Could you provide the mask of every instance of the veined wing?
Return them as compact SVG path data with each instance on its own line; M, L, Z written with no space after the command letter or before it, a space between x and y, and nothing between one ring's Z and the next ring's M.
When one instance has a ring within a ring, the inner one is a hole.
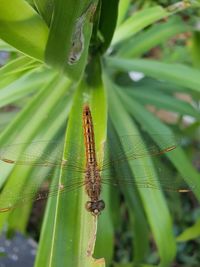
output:
M177 175L173 172L168 171L166 168L157 168L155 174L150 167L145 172L146 174L144 175L144 169L142 169L142 165L134 165L137 169L137 180L130 174L129 170L120 170L117 168L112 172L108 174L105 170L102 173L102 184L117 186L121 188L132 185L131 189L143 188L161 190L167 191L178 192L183 193L192 191L196 189L197 185L191 184L190 185L186 183L184 177ZM156 173L158 178L157 180L155 177ZM141 173L140 171L141 168Z
M18 207L23 204L27 204L31 202L42 200L44 200L50 197L57 196L59 193L62 194L78 189L85 185L85 183L84 179L82 179L74 177L74 178L69 181L65 184L49 185L46 181L41 184L42 183L33 182L25 184L27 185L21 184L19 183L14 186L11 187L13 188L8 188L4 190L2 190L2 192L0 196L0 213L10 211Z
M30 182L26 185L18 183L10 188L3 190L0 196L0 212L6 212L12 210L20 205L44 199L58 195L58 193L63 194L69 192L74 191L86 185L83 176L80 180L80 176L73 175L73 179L70 180L64 184L52 185L49 188L47 185L35 182ZM137 177L137 182L132 176L122 172L119 174L118 172L109 174L103 171L101 179L102 185L106 185L117 186L121 188L128 186L133 190L140 188L155 190L161 190L173 192L178 192L183 193L192 191L196 189L196 185L190 185L186 184L182 178L177 178L175 179L172 175L167 177L163 169L159 169L158 175L159 179L155 179L154 175L150 172L145 176Z
M81 161L80 156L80 152L82 148L76 144L70 144L71 146L70 152L65 155L65 158L63 158L63 144L59 142L53 141L38 141L38 142L14 144L11 144L0 148L0 160L1 160L7 163L22 165L47 166L60 166L63 168L69 168L75 171L84 172L84 168L80 164ZM100 163L102 170L110 167L111 166L116 166L128 160L132 160L137 159L141 157L148 156L154 156L163 154L172 150L176 148L179 142L172 136L168 135L154 135L154 140L158 140L159 146L151 140L150 141L146 139L141 141L141 137L136 135L127 135L119 138L118 142L114 142L111 140L107 141L105 147L105 153L104 160L102 164ZM109 153L114 149L115 153L111 154ZM101 162L100 158L97 162Z
M167 191L183 193L190 192L194 190L195 190L196 186L194 185L188 185L182 181L183 182L178 181L174 181L172 177L170 181L167 177L166 179L162 178L158 179L148 178L144 179L141 177L140 181L135 181L134 178L130 177L126 177L122 178L120 177L116 177L114 181L109 178L103 178L102 180L102 184L104 184L122 187L126 185L134 185L133 189L141 188L152 189Z
M133 135L128 135L120 137L116 145L116 141L110 140L105 145L105 152L104 159L102 164L100 164L102 170L109 168L111 166L115 167L128 161L138 159L142 157L149 156L155 156L164 154L173 150L179 145L179 140L171 135L162 135L156 134L152 135L152 139L141 139L141 136ZM156 139L156 144L155 142Z
M60 166L63 168L69 168L73 170L82 172L84 171L83 167L79 164L79 157L78 153L72 152L67 154L65 158L63 156L63 146L65 145L60 142L52 141L48 141L40 141L29 143L11 144L0 148L0 160L10 164L25 165L42 166L53 167ZM77 146L74 144L71 146L76 148L75 151L77 151ZM80 151L79 147L78 151Z

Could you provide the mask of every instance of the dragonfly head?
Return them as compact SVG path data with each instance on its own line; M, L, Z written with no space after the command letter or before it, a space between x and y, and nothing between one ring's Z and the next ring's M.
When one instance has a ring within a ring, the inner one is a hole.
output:
M97 201L87 201L86 203L86 207L87 211L91 212L92 214L96 216L100 215L101 211L105 208L105 202L103 200L99 200Z

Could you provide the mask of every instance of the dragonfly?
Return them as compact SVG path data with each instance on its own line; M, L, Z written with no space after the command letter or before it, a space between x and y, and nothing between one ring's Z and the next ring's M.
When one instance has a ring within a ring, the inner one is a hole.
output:
M46 141L36 142L27 145L26 143L8 145L0 149L0 160L9 164L38 166L51 168L58 167L65 171L70 171L73 177L69 183L54 185L47 189L41 189L41 183L31 182L27 190L21 194L14 196L15 188L20 186L19 184L14 188L4 189L4 195L0 200L0 212L4 212L12 210L20 204L43 199L62 193L70 192L79 188L85 187L85 191L89 199L86 203L86 210L97 217L105 207L104 201L101 197L102 185L111 185L116 186L133 185L137 188L144 188L180 192L184 193L190 191L194 188L185 183L182 185L170 177L162 177L162 169L160 172L160 177L159 181L154 177L154 173L148 172L147 176L141 175L141 179L134 180L133 177L123 173L123 169L131 162L144 157L152 157L172 152L178 146L178 142L173 136L169 135L164 136L157 134L153 135L154 140L165 140L165 142L159 142L159 146L155 142L145 143L140 136L134 135L128 135L120 137L118 142L111 140L105 146L104 158L101 162L96 152L95 135L92 114L89 105L85 104L83 108L82 115L83 135L84 143L83 147L85 151L85 166L82 165L80 153L81 149L75 144L71 145L77 153L69 152L63 156L62 144L55 141L50 142ZM114 173L107 172L111 169L114 169ZM83 178L80 180L80 173ZM114 153L110 153L112 149Z

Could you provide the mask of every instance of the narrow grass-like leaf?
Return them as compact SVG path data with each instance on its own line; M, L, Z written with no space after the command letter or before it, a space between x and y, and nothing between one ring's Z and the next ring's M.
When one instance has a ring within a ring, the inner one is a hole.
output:
M176 249L174 237L173 237L171 220L166 204L165 200L161 191L149 190L138 188L139 193L151 228L156 242L159 253L162 266L168 265L173 259L175 255ZM109 95L110 111L112 122L115 128L118 135L125 134L136 134L138 137L139 133L137 127L125 109L120 101L121 95L119 97L114 91L113 86L107 76L105 77L109 91ZM137 182L141 177L142 172L145 178L150 170L158 180L151 158L146 157L148 158L141 158L137 160L137 163L133 162L130 164L130 168ZM133 141L134 143L134 136Z
M200 68L200 53L199 49L200 43L200 34L197 30L196 32L194 32L190 42L188 45L191 52L192 57L194 66L198 68Z
M47 212L41 240L41 244L38 253L37 261L35 266L62 266L66 265L73 266L88 266L104 266L103 261L99 261L95 262L91 257L95 240L95 236L94 236L96 224L94 221L94 217L85 210L85 204L87 197L83 186L75 191L60 195L58 197L52 205L52 209ZM70 115L66 136L64 152L63 157L71 152L73 156L71 160L79 158L79 166L84 166L85 161L83 141L82 120L82 112L83 104L86 103L90 104L94 122L95 134L96 147L100 154L102 154L102 143L105 139L106 128L105 97L101 86L94 88L89 85L84 80L80 84L74 100ZM65 171L61 169L61 174L59 180L59 184L68 184L75 174L77 179L83 180L83 172L78 174L66 169ZM102 105L99 110L97 108L97 101L101 101ZM47 217L53 220L53 224L47 224ZM88 248L90 247L90 255L87 256ZM46 240L46 236L49 241L51 236L51 242L47 243Z
M10 104L22 98L31 94L31 93L35 93L43 87L43 85L49 82L53 79L54 79L57 74L50 69L45 69L44 67L42 68L38 68L31 71L27 74L24 75L20 78L16 80L12 83L0 90L0 107Z
M177 237L176 240L179 242L184 242L195 239L200 237L200 219L198 219L195 224L188 228Z
M133 232L133 248L134 262L140 263L144 261L148 250L149 250L148 230L148 226L144 212L141 200L136 189L133 193L133 188L129 185L124 183L119 189L124 195L124 197L127 203L130 214L129 226ZM110 120L108 129L109 133L109 139L112 143L116 144L116 147L111 147L111 152L110 153L114 156L117 150L120 145L117 134L115 133L115 129ZM128 164L123 164L116 174L119 177L131 177L132 174L129 170ZM116 212L114 209L112 213ZM105 85L109 85L106 83L105 81ZM112 203L114 201L111 199ZM119 222L119 217L117 219ZM109 87L106 89L109 90Z
M42 126L44 126L46 120L49 120L48 115L57 107L58 101L63 99L66 94L66 89L70 86L70 82L64 78L57 77L52 83L51 81L51 86L48 85L48 91L46 87L34 97L30 104L20 113L4 132L2 132L0 139L1 146L8 144L17 143L24 143L28 145L33 139L37 135L41 135L44 130ZM17 196L21 193L22 187L25 183L29 177L32 166L27 166L23 168L20 166L16 166L14 169L14 164L1 163L2 168L1 185L3 184L10 173L12 173L6 185L5 190L16 190L12 192ZM2 228L6 220L9 215L9 212L0 214L0 227ZM1 204L4 196L2 191L1 200ZM58 131L54 126L54 133ZM20 153L20 151L13 151L13 153ZM27 123L31 121L31 126ZM57 90L54 89L57 84ZM19 182L20 186L16 187Z
M164 124L157 118L137 102L130 98L126 95L121 93L121 90L117 89L120 95L126 105L127 109L130 113L138 122L141 126L143 130L147 132L154 140L158 145L162 145L163 142L165 142L165 135L163 135L163 140L157 140L153 134L153 133L158 132L164 133L173 136L172 130ZM166 155L177 169L182 176L185 181L190 185L197 198L200 199L200 176L194 168L191 163L186 156L183 150L179 147L169 153L166 153Z
M0 88L2 88L11 83L21 76L26 72L38 66L38 65L42 65L40 63L27 57L21 56L23 57L20 57L11 61L0 69L0 73L1 79L0 84Z
M150 88L131 88L126 91L133 99L138 100L142 103L149 105L153 104L154 106L158 108L176 112L182 115L189 115L194 117L198 119L199 121L200 117L200 113L193 106L186 102L179 99L174 96L169 95L165 94L161 91L155 90L150 90Z
M11 186L17 177L18 181L14 188L8 189L11 194L13 189L13 196L17 197L18 190L22 190L21 194L26 191L25 196L30 192L33 192L35 186L39 187L43 183L45 179L47 183L53 179L53 172L56 176L56 168L54 171L47 167L28 166L24 167L20 166L20 167L14 169L14 171L9 179L15 179L8 185ZM43 144L42 148L37 147L41 151L48 146L48 140L50 145L52 140L56 140L58 143L58 137L60 138L63 136L59 134L65 131L63 126L66 124L66 117L69 112L71 101L70 97L64 97L58 103L59 105L55 108L53 108L49 114L51 119L43 122L43 128L39 127L36 133L35 139L45 140L45 145ZM8 229L16 229L22 232L26 231L28 220L31 210L33 199L30 198L29 201L27 198L26 203L21 208L17 207L13 210L8 219ZM48 155L53 152L51 145L48 149ZM59 90L60 83L55 89ZM35 149L32 153L38 153ZM66 87L66 91L70 88ZM49 131L45 131L46 128ZM18 219L20 215L20 221ZM61 139L60 142L63 140ZM12 152L16 153L15 151Z
M189 26L182 21L183 20L178 17L172 17L166 22L159 23L154 25L145 31L141 32L137 35L132 38L129 39L122 43L117 52L117 55L124 58L137 57L143 54L152 48L164 42L171 37L177 34L188 31L189 30Z
M101 76L101 67L100 62L98 57L94 60L88 65L87 70L87 80L90 86L90 92L91 96L96 95L95 102L91 102L91 107L93 112L94 122L95 138L98 154L98 162L102 162L103 154L104 144L106 140L106 128L104 128L107 123L106 119L107 119L106 115L107 107L106 97L103 93L105 89L102 83ZM107 265L110 263L113 255L113 228L111 220L111 216L112 212L110 201L110 193L109 188L102 187L102 198L106 204L106 207L99 218L98 224L97 239L97 243L95 247L95 257L98 258L104 256ZM99 103L101 103L101 110L99 113ZM108 247L104 245L105 243L105 238L107 241ZM104 227L106 223L107 227Z
M139 59L131 60L114 57L107 57L106 62L108 67L123 71L139 71L144 73L148 76L152 77L156 79L162 79L167 81L172 82L178 85L192 89L198 92L200 91L200 81L199 79L200 71L184 65L178 64L172 64L151 60Z
M108 1L106 0L102 0L101 9L101 14L99 28L104 39L104 41L102 47L103 49L101 50L105 51L109 46L113 36L117 21L118 5L119 0L112 0Z
M55 137L57 137L57 132L61 132L60 131L63 127L64 129L63 125L66 124L66 118L68 114L69 110L69 106L70 99L65 97L61 103L59 103L59 109L54 109L50 114L52 119L47 121L43 123L43 129L42 127L38 129L37 137L35 139L39 138L43 140L55 140ZM26 233L27 225L30 215L32 204L33 204L31 200L20 208L16 208L9 217L8 222L8 229L14 229ZM23 188L23 192L30 192L31 187L32 187L34 182L37 184L42 183L46 178L53 179L53 175L49 175L49 168L41 168L40 172L37 167L34 166L29 168L30 169L23 174L23 179L26 178L26 182ZM17 169L21 176L22 167ZM14 175L20 177L16 170L15 171ZM45 127L49 131L42 131ZM20 217L20 220L17 219Z
M157 80L153 78L145 76L144 78L139 81L135 82L131 81L130 86L134 88L135 87L139 89L143 90L143 87L146 91L149 87L149 90L157 90L157 91L161 90L167 94L179 93L187 93L188 91L188 89L174 84L163 80ZM129 87L129 84L128 85Z
M120 0L119 3L118 12L117 27L124 21L128 11L131 1L132 0Z
M5 41L16 48L20 51L38 60L43 61L44 59L44 50L46 45L48 34L48 29L45 23L41 18L30 5L26 2L22 0L1 0L0 19L0 37Z
M156 7L147 8L143 10L139 11L129 18L122 24L116 30L112 41L112 45L114 45L129 38L149 25L164 17L168 16L168 12L163 8L160 6L154 6Z
M124 263L125 264L121 263L121 264L116 263L112 266L117 267L156 267L156 265L144 264L138 264L136 263L137 264L131 263L126 263L128 264Z

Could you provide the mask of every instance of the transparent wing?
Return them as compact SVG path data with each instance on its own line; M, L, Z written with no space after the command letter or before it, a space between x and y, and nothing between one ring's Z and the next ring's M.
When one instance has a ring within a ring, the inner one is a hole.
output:
M53 164L56 165L60 165L62 161L62 155L63 151L62 148L62 144L54 142L42 141L40 142L34 142L29 144L25 143L13 144L2 147L1 146L0 153L0 158L1 160L9 163L24 164L43 165L49 165ZM52 154L53 149L55 151L52 156Z
M57 196L59 193L62 194L76 190L80 188L86 184L83 178L81 181L79 176L79 178L75 177L66 184L52 185L50 187L46 180L43 184L34 182L30 183L28 183L28 187L23 184L19 183L11 188L3 190L1 195L0 198L0 212L6 212L12 210L20 205L40 200L42 200L46 199L50 197ZM18 194L15 193L18 192Z
M71 143L70 145L72 149L70 149L71 153L67 153L63 160L63 144L59 142L53 141L40 141L27 144L28 143L13 144L5 146L0 149L0 160L4 161L4 162L22 165L49 166L62 166L62 168L69 168L75 171L83 172L84 170L80 163L80 153L76 152L78 151L80 152L82 148L75 144ZM119 140L115 143L112 139L105 143L105 150L104 161L101 165L103 170L113 165L117 165L121 162L129 160L133 160L141 157L148 156L154 156L162 154L170 151L176 148L179 142L173 136L167 135L154 135L154 140L158 140L159 146L151 140L146 139L143 141L141 141L141 137L136 135L127 135L119 138ZM114 148L115 153L110 156L109 150ZM103 160L99 159L97 160L100 162Z
M69 169L72 171L73 179L70 184L52 187L48 190L39 191L40 184L30 184L28 190L19 196L14 194L16 191L11 188L0 197L0 212L7 211L11 209L15 206L30 200L34 201L47 198L50 196L57 195L58 193L67 192L74 190L85 185L85 182L76 179L76 172L85 173L85 169L81 166L80 153L74 152L72 151L81 151L81 148L74 144L70 144L72 149L69 150L72 152L65 155L65 159L63 159L63 144L56 142L42 141L29 144L24 143L5 146L0 149L0 159L8 163L25 164L29 164L39 166L60 166L65 169ZM153 139L158 140L159 146L155 144L152 140L141 141L140 137L135 135L128 135L122 137L116 142L111 141L105 145L105 158L101 168L102 174L102 183L123 186L123 184L132 184L138 187L157 189L161 189L160 188L158 183L151 174L147 177L141 177L141 180L136 182L129 177L124 175L114 177L105 175L103 171L110 167L114 167L118 174L123 166L121 164L125 163L129 160L133 160L145 156L156 156L175 149L178 144L177 140L172 136L155 135ZM162 178L161 174L160 183L165 191L166 190L184 192L192 190L185 184L184 186L177 182L171 177ZM110 155L110 148L114 150L114 153Z
M108 179L104 178L102 180L102 184L104 184L122 187L126 185L134 185L136 189L137 188L145 188L161 190L168 191L178 192L183 193L192 191L196 188L195 185L191 186L187 185L186 183L177 181L173 181L173 177L171 183L168 178L164 179L165 178L162 178L158 180L151 178L149 178L145 179L141 177L140 181L134 181L134 179L130 177L122 178L120 178L116 177L115 180L111 180L109 177Z
M105 152L104 159L101 165L102 170L109 168L111 166L115 167L129 160L134 160L142 157L149 156L155 156L163 154L173 150L178 146L180 141L175 137L171 135L160 135L156 134L151 136L153 136L153 140L148 137L141 141L141 136L133 135L128 135L120 137L118 141L110 140L105 145ZM156 139L159 145L152 141ZM110 153L111 150L114 153Z
M54 141L37 141L39 142L28 143L30 144L25 143L13 144L5 146L0 149L0 160L4 161L4 162L13 164L22 165L45 166L61 166L64 168L69 168L75 171L83 171L83 169L79 162L80 161L78 153L68 153L63 160L63 143L58 142ZM76 151L80 151L76 144L72 144L73 150Z
M71 179L65 184L56 185L48 187L49 184L43 184L34 182L30 183L23 189L23 184L18 183L10 188L2 191L0 198L0 212L4 212L9 211L19 206L19 205L48 198L53 196L57 196L58 193L62 194L76 190L86 185L84 178L80 179L80 174L79 176L73 175L73 179ZM158 176L159 180L155 179L154 175L150 173L146 176L137 177L137 182L132 176L121 173L120 176L118 172L109 174L102 172L101 181L103 185L119 186L121 188L127 186L133 186L132 189L143 188L155 190L162 190L167 191L178 192L183 193L192 191L196 189L196 185L187 185L181 177L176 178L172 175L167 177L166 173L163 169L159 168ZM21 192L17 194L16 192Z
M179 192L181 193L193 191L195 188L196 190L197 185L189 185L184 181L184 177L180 176L174 175L175 174L166 170L168 169L159 167L156 171L158 178L157 180L155 177L155 173L151 172L150 168L149 170L148 168L148 174L145 176L139 173L138 172L137 181L134 178L127 170L124 174L122 171L116 171L112 172L108 175L106 171L102 173L102 184L112 185L116 186L123 187L127 185L133 185L132 189L143 188L155 189L159 190L170 191ZM139 168L137 167L142 167L142 165L136 165L137 169Z

